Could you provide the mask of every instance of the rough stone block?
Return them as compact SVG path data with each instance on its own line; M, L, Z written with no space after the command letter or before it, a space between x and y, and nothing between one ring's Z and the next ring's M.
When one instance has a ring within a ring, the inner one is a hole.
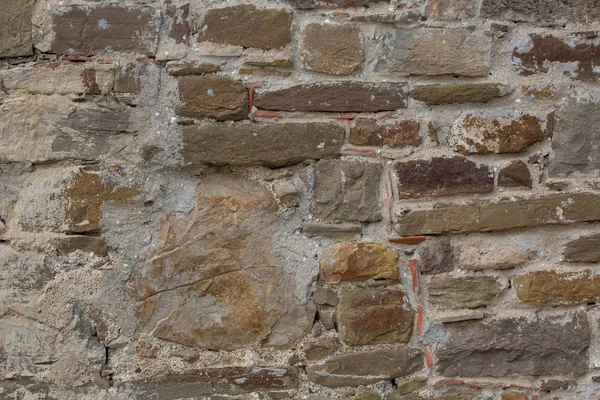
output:
M248 92L242 82L223 76L190 76L179 79L179 91L181 100L184 104L178 110L178 114L185 117L200 119L203 118L212 118L219 121L232 120L241 120L247 118L249 111L249 103Z
M515 160L508 165L500 169L498 176L498 187L521 187L532 188L532 181L531 174L527 166L523 161Z
M435 240L427 240L424 244L420 246L417 252L420 270L424 274L437 274L452 271L454 266L454 249L448 237Z
M430 303L441 308L474 308L485 307L493 302L494 299L503 291L504 287L495 277L487 276L459 276L455 277L443 275L432 277L427 284Z
M565 304L580 304L590 302L596 302L600 301L600 277L590 270L585 270L577 272L535 271L517 276L513 280L517 295L519 299L525 302L534 302L540 304L548 303L556 305Z
M597 263L600 262L600 234L595 234L597 235L585 236L569 241L565 246L564 255L566 261L575 262Z
M334 245L327 249L323 255L320 262L320 269L319 282L327 284L337 284L343 281L349 281L373 279L390 279L394 280L398 279L399 270L398 265L398 254L392 249L387 247L385 244L376 242L343 242Z
M383 168L380 164L370 163L364 163L357 161L321 160L315 165L314 190L314 200L312 206L312 211L318 218L338 220L359 221L376 221L381 219L380 202L380 182Z
M509 87L497 84L489 83L479 83L477 84L459 84L437 85L427 85L417 86L412 89L411 95L413 99L422 101L428 104L435 105L462 103L486 103L494 99L508 95L511 91Z
M35 4L35 0L4 0L0 12L0 58L7 57L15 57L28 56L33 54L32 34L32 20L33 8Z
M595 0L578 0L563 2L564 1L542 0L484 0L481 9L481 18L488 18L506 19L518 22L522 22L529 21L534 22L538 21L547 24L553 24L561 21L578 22L592 22L600 19L600 11Z
M356 71L361 69L365 58L365 54L359 28L355 26L339 25L323 25L314 23L305 27L301 55L307 69L316 72L337 75L349 75Z
M474 0L429 0L425 8L425 15L428 19L439 20L460 20L475 17L476 5Z
M359 146L387 146L393 148L402 148L412 146L420 146L422 139L419 133L421 124L417 121L381 121L370 118L357 118L351 132L350 143Z

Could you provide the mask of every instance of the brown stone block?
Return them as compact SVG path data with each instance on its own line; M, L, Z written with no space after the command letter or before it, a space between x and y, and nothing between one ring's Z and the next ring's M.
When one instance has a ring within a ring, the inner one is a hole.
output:
M513 281L518 298L525 302L534 302L540 304L546 303L555 304L577 304L600 301L600 276L595 274L590 270L575 272L539 271L530 272L515 277Z
M232 120L241 120L247 118L249 111L249 101L248 92L242 82L223 76L190 76L179 79L179 86L180 98L184 104L178 110L178 114L185 117L198 119L205 118L212 118L219 121Z
M360 30L357 26L339 25L323 25L314 23L305 27L301 54L305 64L308 69L317 72L336 75L348 75L362 68L365 56L363 45L360 35Z

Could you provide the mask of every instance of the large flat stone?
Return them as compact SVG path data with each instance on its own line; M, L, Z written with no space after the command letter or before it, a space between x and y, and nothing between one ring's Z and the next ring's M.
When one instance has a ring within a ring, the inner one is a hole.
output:
M366 112L391 111L407 107L408 87L406 83L401 82L378 83L354 81L303 84L277 90L264 92L258 95L254 103L259 109L289 111L313 111L336 112Z
M554 305L567 304L584 304L590 302L596 302L600 301L600 276L590 270L586 270L575 272L565 272L547 271L533 271L514 277L513 282L516 289L517 297L524 302L534 302L540 304L549 303Z
M290 123L262 125L256 124L224 125L205 126L195 125L183 127L183 144L182 155L185 162L195 164L201 163L243 165L252 165L261 164L275 167L296 164L307 159L333 158L339 155L344 139L344 129L339 125L332 123Z
M460 376L464 377L487 376L495 377L537 375L567 375L578 376L584 374L588 368L588 349L590 342L590 328L586 313L582 312L570 312L560 316L550 317L521 317L450 324L444 327L449 338L435 353L437 359L437 372L445 376Z
M33 54L32 33L32 18L33 8L35 4L35 0L4 0L0 9L0 58L7 57L13 57L28 56Z
M484 307L492 303L495 298L503 291L504 287L495 277L489 276L459 276L455 277L444 275L439 275L432 278L427 284L430 303L441 308L453 309L462 308L475 308Z
M396 231L405 236L413 235L487 231L494 231L555 224L563 224L571 222L600 221L600 196L590 193L557 194L539 198L517 198L513 200L489 201L479 201L463 204L445 204L431 209L413 210L399 216L397 220Z

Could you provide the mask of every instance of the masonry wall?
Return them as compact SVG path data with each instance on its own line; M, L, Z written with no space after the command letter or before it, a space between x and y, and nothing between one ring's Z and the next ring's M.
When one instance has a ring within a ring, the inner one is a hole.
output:
M252 2L207 0L2 0L0 7L0 399L357 399L532 400L600 398L600 276L597 272L600 255L600 6L596 0L262 0Z

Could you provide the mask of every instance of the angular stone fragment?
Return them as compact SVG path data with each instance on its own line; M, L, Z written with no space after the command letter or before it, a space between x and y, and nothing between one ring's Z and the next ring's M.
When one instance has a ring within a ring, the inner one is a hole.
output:
M399 272L398 261L398 254L392 249L387 247L385 244L376 242L343 242L334 245L327 249L321 258L320 267L319 282L326 284L338 284L342 281L358 281L370 279L388 279L397 280Z
M312 294L312 298L315 304L336 307L339 301L337 294L333 290L325 288L320 287L315 290L316 291Z
M460 241L458 248L460 249L457 255L457 264L459 268L470 270L509 269L517 267L525 263L538 257L538 245L537 240L529 235L511 236L507 237L488 234L483 235L470 235Z
M417 86L413 88L411 94L412 98L433 105L461 103L485 103L494 99L508 95L511 91L508 87L497 84L489 83L479 83L477 84L460 84L438 85L429 85Z
M412 333L414 316L414 312L405 293L399 290L375 288L377 289L361 289L342 292L336 314L339 334L342 341L348 345L357 346L371 344L394 343L408 343Z
M464 193L484 193L493 191L494 185L493 173L487 166L479 166L473 162L461 157L446 158L436 157L429 160L416 160L397 163L395 167L398 179L397 187L399 198L416 198L430 196L437 196Z
M0 58L28 56L33 54L32 33L32 20L33 8L35 4L35 0L4 0L0 9Z
M241 120L247 118L249 111L249 105L248 92L242 82L223 76L191 76L179 79L179 86L180 98L184 104L178 109L178 114L185 117L200 119L203 118L212 118L219 121L230 120Z
M291 25L294 15L283 8L275 9L261 9L249 4L227 7L208 10L204 17L198 41L207 41L232 45L265 49L274 49L283 47L291 42Z
M591 23L600 19L600 11L595 0L554 1L552 0L484 0L481 9L481 18L501 18L520 22L527 21L537 21L549 24L553 24L560 21L581 22L586 21Z
M107 250L108 250L106 242L103 238L99 237L70 235L65 237L53 239L50 243L62 254L68 254L77 250L81 250L86 252L90 252L100 257L107 255Z
M350 81L342 82L318 83L297 85L287 88L263 93L257 96L254 104L260 109L283 111L312 111L335 112L366 112L391 111L407 107L408 88L405 82L391 82L381 83Z
M600 234L595 234L597 235L585 236L569 241L565 246L564 255L566 261L575 262L597 263L600 262Z
M326 339L315 342L310 342L306 345L305 350L305 357L310 361L322 359L336 352L341 346L337 339Z
M207 368L158 376L143 380L115 382L115 386L121 391L137 398L151 398L159 400L171 400L195 397L199 395L223 394L236 395L260 391L293 389L298 387L298 378L296 370L286 367L223 367L221 368Z
M53 29L56 34L52 47L52 52L58 54L71 54L92 55L100 53L128 52L152 56L156 53L157 39L156 18L148 8L131 8L116 6L101 7L88 10L81 6L72 6L70 10L63 13L54 13L53 18Z
M590 270L575 272L539 271L529 272L525 274L517 276L513 280L517 295L519 299L525 302L534 302L540 304L549 303L554 305L567 304L577 304L600 301L600 276L595 274Z
M566 106L556 111L556 124L552 140L553 157L551 156L548 174L552 176L569 176L575 173L591 174L596 173L600 170L600 156L597 149L600 145L600 105L591 102L587 104L579 103L574 99L570 99Z
M314 190L314 200L312 204L312 211L318 218L338 220L361 221L376 221L381 219L380 202L380 181L383 168L380 164L368 163L358 161L322 160L315 165Z
M519 198L513 200L489 201L481 201L464 204L444 204L432 209L420 210L413 210L399 217L396 231L400 234L405 236L409 235L432 234L483 231L495 231L553 224L562 224L571 222L600 221L600 196L590 193L573 193L569 194L552 195L544 197L531 199Z
M411 146L419 146L422 140L419 134L420 128L420 123L416 121L386 121L381 124L377 122L380 120L369 118L360 118L356 120L351 132L350 143L360 146L381 146L386 145L393 148L401 148Z
M308 379L317 384L329 387L356 386L374 383L385 380L386 381L413 373L423 368L422 352L406 347L399 348L392 348L362 351L344 354L332 357L328 361L307 367Z
M476 308L488 306L503 291L504 287L495 277L487 276L461 276L453 277L444 275L432 277L427 285L430 303L441 308Z
M419 261L419 265L420 269L423 274L437 274L452 271L454 266L454 249L449 239L447 238L442 238L432 241L428 240L426 243L419 247L417 254Z
M524 74L545 73L549 71L550 63L559 63L564 65L568 69L571 76L576 79L586 81L593 81L597 80L599 76L596 66L600 63L600 46L583 43L575 45L563 39L551 36L543 36L531 33L530 38L533 44L527 51L520 52L516 48L513 53L513 57L518 64ZM597 11L598 18L600 19L600 12Z
M582 312L570 312L557 316L539 317L533 316L529 318L521 317L451 324L444 327L449 340L435 352L437 359L437 372L445 376L460 376L464 377L485 376L496 377L534 375L567 375L578 376L584 374L588 368L588 349L590 342L590 328L586 314Z
M416 75L429 75L487 76L491 61L491 48L492 38L480 32L462 28L451 28L447 29L435 28L428 28L412 29L402 28L397 30L394 48L386 58L380 61L381 68L385 69L391 72L401 72Z
M428 19L439 20L459 20L474 17L475 13L475 0L429 0L425 8L425 15Z
M530 172L526 164L520 160L515 160L500 170L498 174L498 186L503 187L523 187L532 188L532 180Z
M322 7L353 7L366 6L372 3L387 1L390 0L285 0L283 1L297 8L302 9L310 9Z
M185 162L195 164L201 163L243 165L254 165L259 164L276 167L296 164L307 159L333 158L339 155L344 139L344 129L339 125L332 123L309 122L303 123L265 124L216 125L208 126L191 125L183 128L183 144L182 155Z
M313 324L315 309L311 302L303 305L296 295L298 282L282 269L281 261L272 250L281 232L278 209L272 194L261 185L236 175L219 174L203 177L196 188L196 208L185 217L172 213L162 218L157 249L147 265L140 265L133 271L125 292L127 297L136 301L136 312L143 332L151 332L155 337L187 346L218 350L231 350L256 346L287 347L307 333Z
M315 72L337 75L348 75L362 68L365 56L363 45L360 35L360 29L355 26L323 24L312 23L305 27L301 56L307 68Z
M471 114L466 114L456 120L452 127L448 142L454 150L464 155L498 153L496 154L524 152L530 145L543 139L545 134L537 117L530 115L511 115L501 118L488 117Z

